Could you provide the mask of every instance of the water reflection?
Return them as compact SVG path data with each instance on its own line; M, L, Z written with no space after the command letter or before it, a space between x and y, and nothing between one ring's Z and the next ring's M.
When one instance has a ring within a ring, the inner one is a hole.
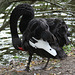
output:
M50 3L41 3L43 4L39 3L38 5L38 3L34 5L31 5L34 7L35 11L35 17L51 18L63 18L68 26L69 26L69 31L70 31L72 35L71 35L70 39L73 43L75 40L75 7L74 0L73 0L68 4L64 6L67 8L63 9L59 7L53 6L55 5L50 5ZM0 34L0 64L3 63L7 63L11 60L14 60L14 58L15 56L20 57L16 59L16 60L21 58L21 60L27 60L28 54L25 52L19 51L14 49L14 47L12 45L11 36L10 32L10 28L8 27L6 27L5 30L1 31ZM33 56L36 57L39 59L41 58L37 56ZM2 23L0 23L0 27L2 24ZM0 21L0 22L4 21L2 20Z

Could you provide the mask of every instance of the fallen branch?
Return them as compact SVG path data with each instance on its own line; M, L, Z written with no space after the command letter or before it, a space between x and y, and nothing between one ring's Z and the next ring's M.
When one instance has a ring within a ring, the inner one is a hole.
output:
M61 5L50 2L51 1L43 0L46 2L56 6L61 8L63 9L65 8L61 6Z
M5 27L9 25L9 21L8 20L5 24L4 23L0 29L1 32Z

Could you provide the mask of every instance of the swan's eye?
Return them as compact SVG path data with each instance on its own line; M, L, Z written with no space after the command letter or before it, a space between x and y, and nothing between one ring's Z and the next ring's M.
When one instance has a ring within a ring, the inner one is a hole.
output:
M50 48L50 50L51 50L51 49Z

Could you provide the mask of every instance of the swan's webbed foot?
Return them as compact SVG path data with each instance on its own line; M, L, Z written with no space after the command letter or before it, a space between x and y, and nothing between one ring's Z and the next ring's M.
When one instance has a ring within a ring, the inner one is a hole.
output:
M29 72L30 70L28 65L25 70L23 70Z

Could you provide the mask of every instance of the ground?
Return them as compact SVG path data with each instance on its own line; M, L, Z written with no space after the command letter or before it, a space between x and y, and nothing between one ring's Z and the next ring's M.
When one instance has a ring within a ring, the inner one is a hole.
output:
M22 63L18 66L16 65L15 67L11 66L13 67L9 66L9 67L4 66L0 66L0 75L75 75L75 50L74 50L70 53L69 53L67 58L63 60L58 60L50 59L49 63L46 69L44 70L37 69L39 70L36 69L43 66L44 66L45 62L45 60L43 63L37 64L36 61L32 61L31 63L32 63L30 67L31 67L31 70L28 72L21 70L24 69L25 69L24 64ZM36 62L37 65L35 65Z

